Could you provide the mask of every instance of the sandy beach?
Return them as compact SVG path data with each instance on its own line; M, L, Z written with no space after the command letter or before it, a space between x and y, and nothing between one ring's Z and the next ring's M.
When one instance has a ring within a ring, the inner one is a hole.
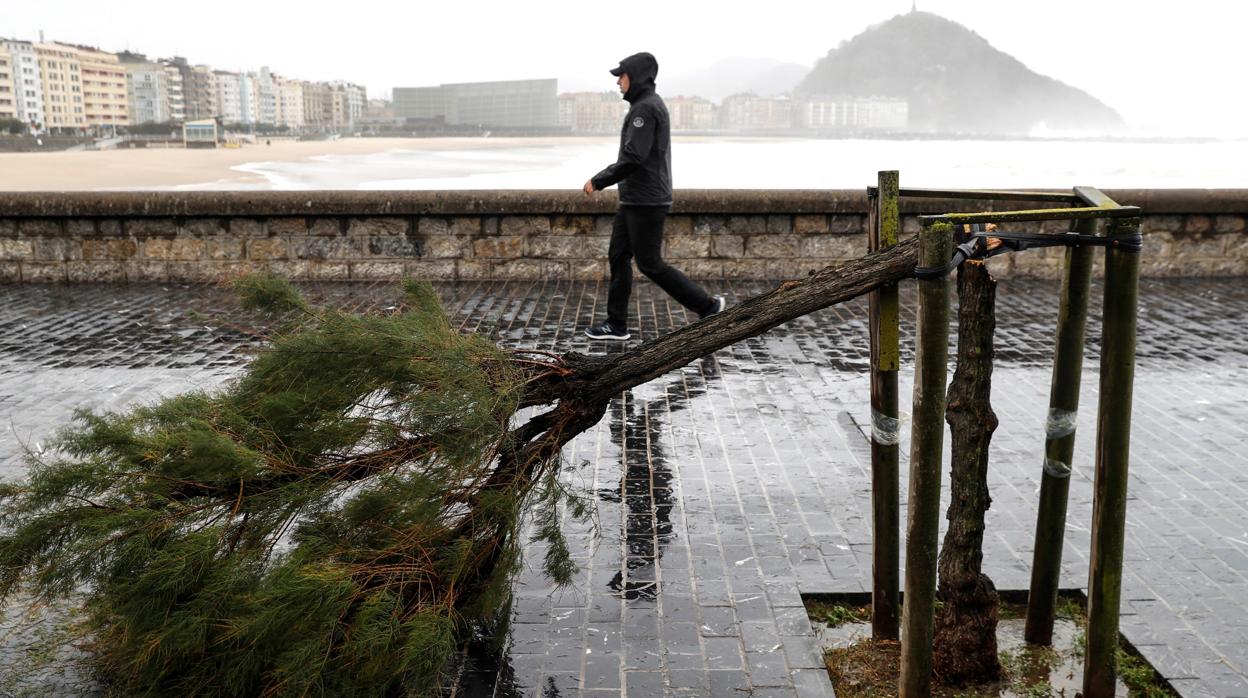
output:
M266 162L299 162L326 155L365 155L395 150L449 150L499 149L550 144L550 138L345 138L328 141L291 141L249 145L237 148L195 149L172 148L30 153L0 153L0 191L69 191L160 188L215 183L227 189L266 182L261 175L230 169L247 163ZM596 143L602 139L564 138L559 143Z

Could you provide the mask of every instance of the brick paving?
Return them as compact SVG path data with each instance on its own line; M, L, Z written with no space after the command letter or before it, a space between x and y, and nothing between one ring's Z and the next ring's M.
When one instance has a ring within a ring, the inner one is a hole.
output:
M603 422L568 445L565 478L597 503L594 521L564 523L582 570L568 588L554 589L540 574L541 545L527 545L528 566L518 579L507 651L470 660L452 692L461 696L832 696L800 595L865 591L870 588L870 503L865 303L857 302L808 316L662 377L615 400ZM1185 696L1248 696L1248 477L1241 445L1248 440L1244 386L1248 370L1248 290L1241 281L1142 281L1122 631ZM8 286L0 315L0 477L20 476L22 444L37 446L78 407L118 408L152 396L217 385L238 371L255 339L212 318L235 316L227 293L211 286ZM995 408L1002 420L993 442L985 568L1001 589L1024 589L1028 581L1057 291L1054 283L1005 279L999 287ZM623 349L587 341L578 331L603 310L606 287L595 282L468 282L439 287L449 312L463 328L493 333L506 345L599 352ZM1094 307L1090 324L1063 572L1063 587L1086 586L1100 320ZM634 297L633 344L689 322L685 310L644 282ZM389 285L329 284L308 287L311 294L348 307L385 307L398 295ZM754 295L772 284L728 281L711 285L734 300ZM0 668L18 656L8 640L0 644ZM903 347L912 344L913 315L903 315ZM901 373L903 403L909 395L911 373ZM913 312L912 286L904 288L903 308ZM45 686L59 693L73 681Z

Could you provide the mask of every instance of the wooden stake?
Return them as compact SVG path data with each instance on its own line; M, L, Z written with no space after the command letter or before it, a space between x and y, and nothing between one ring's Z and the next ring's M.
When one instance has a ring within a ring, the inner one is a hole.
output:
M939 278L919 281L918 326L914 388L908 516L906 543L906 565L901 656L900 698L917 698L930 696L932 657L933 616L936 587L940 497L948 350L949 312L949 279L947 275ZM948 263L952 254L952 225L934 222L924 226L920 236L919 264L925 267L941 267Z

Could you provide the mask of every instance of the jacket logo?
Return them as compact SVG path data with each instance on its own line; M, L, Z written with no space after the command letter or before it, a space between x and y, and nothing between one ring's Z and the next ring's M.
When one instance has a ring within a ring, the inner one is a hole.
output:
M642 117L635 117L632 122L633 127L640 128L644 126L645 122Z

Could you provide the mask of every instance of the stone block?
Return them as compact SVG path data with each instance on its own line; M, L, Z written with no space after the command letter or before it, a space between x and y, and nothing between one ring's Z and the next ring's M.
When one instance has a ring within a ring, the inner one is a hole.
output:
M350 264L344 261L334 260L307 260L301 274L298 278L328 281L342 281L350 278Z
M491 278L492 268L492 262L481 260L458 260L456 263L456 278L460 280L479 280Z
M1248 235L1235 234L1225 236L1225 255L1229 258L1248 258Z
M82 259L83 254L81 242L63 237L38 237L29 239L33 243L34 259L41 261L65 261L77 259Z
M838 214L830 216L829 225L829 231L833 233L865 233L867 228L866 216L851 214Z
M730 233L745 234L763 234L767 232L767 217L763 215L744 215L739 214L728 216L725 223L725 227Z
M514 259L496 262L493 266L492 278L503 279L538 280L549 279L564 279L568 277L568 266L566 262L562 262L550 260Z
M66 273L68 281L74 283L117 282L125 281L125 266L122 262L114 261L71 261L66 263Z
M307 235L309 230L307 219L302 217L277 217L267 220L269 234L274 235Z
M1189 215L1185 217L1183 231L1189 234L1200 234L1210 232L1213 227L1213 220L1210 216L1204 215Z
M434 280L455 280L457 260L447 259L441 260L410 260L404 262L404 275L415 279Z
M244 240L237 238L212 238L206 241L206 255L208 259L219 261L244 259Z
M1172 255L1181 260L1186 260L1194 258L1215 258L1224 256L1226 252L1226 244L1231 235L1202 235L1200 236L1185 236L1177 237L1172 248Z
M474 239L471 244L472 256L479 258L512 259L518 258L523 254L524 246L524 238L520 236L508 235ZM447 255L451 256L462 256L460 255Z
M424 238L419 241L421 256L425 258L436 259L449 259L470 256L471 252L471 241L467 236L435 235Z
M172 218L135 218L124 220L123 227L126 235L137 238L174 237L178 232L178 226L176 220Z
M47 236L61 236L65 234L64 229L64 221L60 219L23 219L18 222L18 233L24 237Z
M817 214L804 214L794 216L794 232L800 234L827 234L830 230L828 215Z
M482 219L481 224L481 234L486 235L498 235L500 228L500 221L498 217L487 217Z
M694 217L686 215L670 215L666 218L665 225L665 234L694 234Z
M861 257L867 253L867 237L864 232L856 235L836 234L817 234L802 236L799 240L799 255L805 258L809 257L846 260Z
M15 220L9 219L0 219L0 237L15 237L18 233L17 224Z
M767 216L766 232L774 234L785 234L794 232L793 225L793 216L785 214L773 214Z
M1183 228L1183 220L1182 216L1176 215L1147 215L1142 218L1141 223L1141 232L1146 234L1157 232L1180 232Z
M321 217L317 218L309 219L307 234L311 236L333 237L344 235L345 219L341 219L332 217Z
M798 256L799 244L799 235L769 235L763 234L749 236L746 241L746 250L745 257L750 258L793 258Z
M89 236L93 236L97 234L97 228L96 221L92 219L68 219L65 224L66 233L71 236L78 236L82 237Z
M67 280L66 263L23 262L21 271L23 282L43 283L54 282L63 282Z
M1246 225L1245 217L1241 215L1220 215L1215 217L1214 222L1214 230L1218 233L1241 233L1245 231Z
M1004 278L1012 274L1014 254L1003 254L989 258L983 262L991 275L995 278Z
M690 277L696 279L719 279L724 277L724 266L726 262L722 260L704 259L694 259L682 262L681 266L683 271Z
M317 260L349 260L358 259L363 256L363 239L351 237L296 236L290 239L288 248L292 257L296 259Z
M741 258L744 254L745 237L741 235L723 234L719 234L711 237L711 246L710 253L712 257L725 258Z
M385 237L372 237L367 239L366 247L368 255L376 257L408 257L415 258L423 256L423 247L422 242L419 238L409 237L383 236Z
M1063 267L1062 261L1057 259L1025 254L1015 256L1012 269L1013 275L1045 279L1055 279L1060 278Z
M20 239L0 238L0 260L28 260L35 258L34 241L29 239Z
M121 219L101 219L96 221L96 231L98 234L112 236L121 236L123 232L123 227Z
M282 260L288 258L287 238L275 237L273 238L255 238L247 241L247 259L252 260L264 261L275 260Z
M227 232L226 222L218 218L189 218L182 221L181 230L181 234L186 235L202 237L208 237L221 235Z
M130 239L104 238L102 239L88 239L83 241L81 245L83 259L93 261L123 261L134 257L138 250L137 243ZM160 240L165 243L169 240Z
M595 218L591 215L553 215L550 222L550 234L555 235L592 235L595 227Z
M21 263L14 261L0 261L0 283L15 283L21 281Z
M727 231L727 217L723 215L695 215L693 218L693 232L696 234L713 234Z
M465 235L476 236L482 234L482 218L473 216L456 216L448 219L449 223L450 233L456 235Z
M168 276L170 281L194 283L219 282L235 276L231 274L230 262L184 261L172 261L167 263Z
M399 217L371 217L367 218L352 218L348 228L348 234L354 236L358 235L365 236L405 236L409 231L409 224L407 219Z
M597 235L610 236L613 231L615 215L602 215L595 217L595 224L594 233Z
M245 218L233 218L229 220L229 233L234 236L254 238L263 237L268 235L266 223L262 220Z
M404 274L404 263L400 261L365 261L350 263L350 279L355 280L390 280L401 279Z
M130 282L163 282L169 279L168 263L163 261L132 259L126 262L124 266L126 280Z
M710 254L712 235L679 235L665 236L665 257L680 259L703 258L709 257Z
M606 261L582 260L580 261L574 261L569 263L569 278L576 280L584 280L589 281L604 280L610 277Z
M723 262L723 277L729 279L762 279L767 278L767 260L759 259L742 259L740 260L729 260Z
M609 241L607 238L596 236L577 237L552 235L530 237L527 241L527 256L540 258L563 259L590 259L605 258ZM500 240L504 238L495 238L488 241ZM476 242L485 242L484 239Z
M442 217L433 217L425 216L417 219L416 227L419 234L423 236L430 236L434 235L443 236L450 234L450 226L449 219Z
M1248 276L1248 259L1234 259L1223 258L1208 260L1206 275L1216 277L1226 278L1231 277L1240 278Z
M500 223L500 235L532 235L549 234L551 230L551 222L549 216L504 216Z

